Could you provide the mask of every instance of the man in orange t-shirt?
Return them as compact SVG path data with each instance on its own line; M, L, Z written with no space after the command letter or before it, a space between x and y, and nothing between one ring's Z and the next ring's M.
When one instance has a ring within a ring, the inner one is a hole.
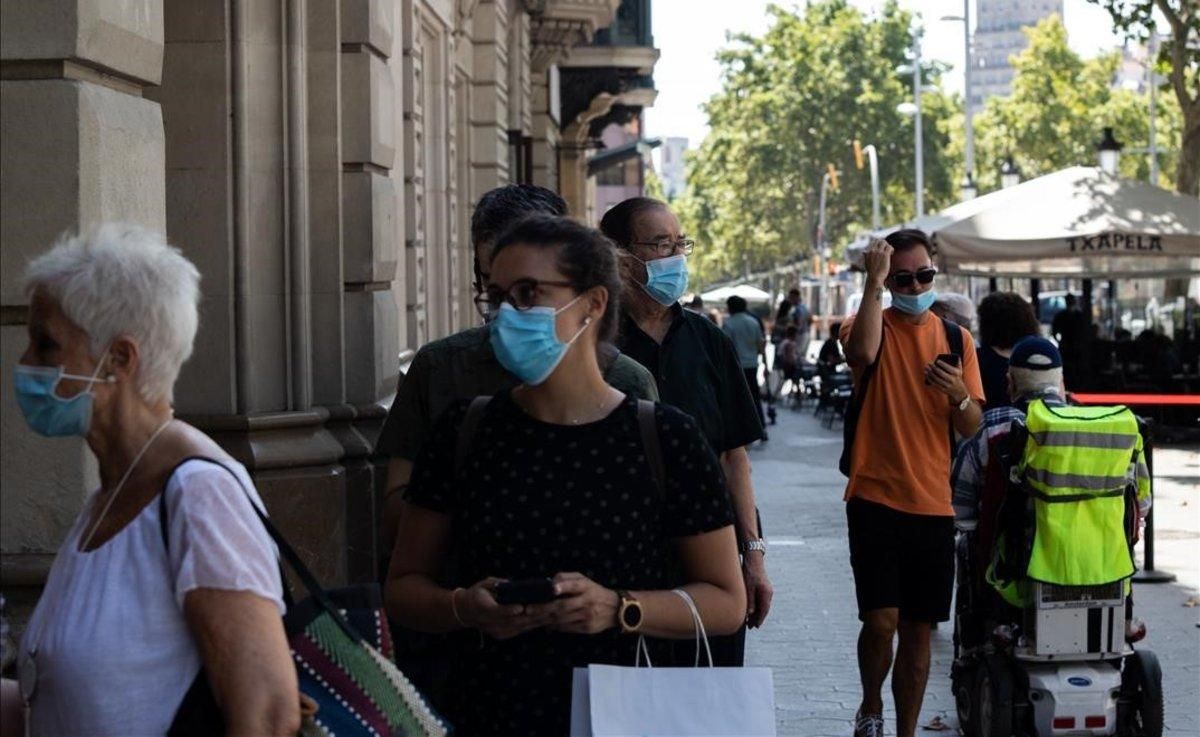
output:
M862 626L857 647L864 694L855 722L855 737L883 737L881 688L892 665L893 639L899 634L893 677L898 737L914 736L930 666L930 635L933 623L949 619L954 569L954 530L950 488L951 430L970 438L980 426L984 396L971 333L952 323L950 328L962 332L962 356L957 364L936 358L952 352L943 321L928 310L935 298L933 250L927 236L919 230L901 230L871 244L865 258L868 277L859 313L841 326L841 338L860 393L864 371L874 364L874 373L865 392L850 459L850 479L846 491L850 553ZM883 288L891 290L893 307L882 309Z

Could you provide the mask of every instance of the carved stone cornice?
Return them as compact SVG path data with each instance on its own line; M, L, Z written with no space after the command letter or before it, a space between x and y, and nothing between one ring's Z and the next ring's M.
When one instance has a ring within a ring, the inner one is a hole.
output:
M525 0L525 7L531 18L531 58L534 71L540 73L553 64L565 59L572 47L590 42L596 31L611 24L616 16L621 0Z

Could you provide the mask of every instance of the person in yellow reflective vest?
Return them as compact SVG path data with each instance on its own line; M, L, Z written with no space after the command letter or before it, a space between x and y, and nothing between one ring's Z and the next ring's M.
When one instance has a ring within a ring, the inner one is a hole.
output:
M998 447L1005 442L1014 420L1024 424L1029 436L1018 464L1034 501L1037 530L1027 571L1028 577L1062 585L1092 585L1123 579L1134 573L1130 547L1125 545L1124 510L1126 489L1136 488L1136 519L1132 526L1132 543L1138 542L1143 521L1151 505L1151 481L1135 416L1124 407L1069 407L1064 400L1061 356L1052 342L1035 336L1018 341L1011 354L1008 381L1014 405L985 411L981 429L961 446L952 468L953 504L959 529L977 529L983 551L991 549L999 532L987 514L981 520L979 511L1007 487L1007 469L998 469ZM1011 590L1006 597L1011 603L1018 604Z

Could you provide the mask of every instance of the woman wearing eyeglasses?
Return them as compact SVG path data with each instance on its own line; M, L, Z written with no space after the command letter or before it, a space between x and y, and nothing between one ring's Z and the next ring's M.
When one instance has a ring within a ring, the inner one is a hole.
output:
M980 425L983 393L971 332L929 312L936 297L932 244L920 230L900 230L870 244L865 259L868 276L860 311L840 328L847 360L854 372L856 402L861 405L850 449L849 481L846 491L849 546L862 629L858 641L859 665L865 693L854 722L857 737L880 737L884 734L881 689L892 663L893 639L899 634L893 678L899 737L913 736L930 666L930 632L933 623L948 620L954 569L954 516L950 493L951 431L970 438ZM892 308L882 309L883 289L891 291Z
M454 687L444 707L457 735L563 735L569 731L572 668L594 663L634 664L637 635L674 639L693 637L693 622L684 602L667 589L684 581L710 633L730 633L740 626L746 610L727 498L719 463L690 417L661 404L652 413L664 472L660 487L639 427L639 402L606 384L597 365L597 346L615 331L620 284L612 245L595 231L563 218L535 216L514 226L495 246L487 295L494 314L490 334L498 360L523 383L486 401L453 405L443 416L416 461L401 520L386 589L389 612L408 627L429 632L471 632L451 654ZM661 665L666 643L655 642L650 653Z

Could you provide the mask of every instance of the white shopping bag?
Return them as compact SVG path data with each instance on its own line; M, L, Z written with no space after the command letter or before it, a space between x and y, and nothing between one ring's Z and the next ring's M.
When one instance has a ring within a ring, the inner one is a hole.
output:
M709 652L709 668L662 668L595 665L574 669L570 737L776 737L775 708L772 672L769 668L713 668ZM697 628L698 648L701 637L707 650L707 641L698 613L686 592L677 590L692 609Z

